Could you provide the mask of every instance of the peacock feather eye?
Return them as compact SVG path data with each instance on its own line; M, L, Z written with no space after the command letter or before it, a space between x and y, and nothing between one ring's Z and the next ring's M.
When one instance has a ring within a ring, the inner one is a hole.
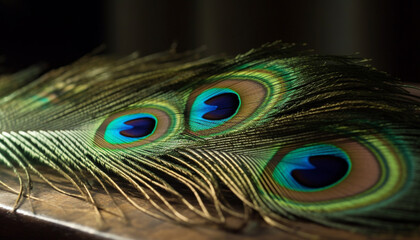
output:
M157 118L153 115L149 113L133 113L131 114L123 115L112 120L105 129L104 140L112 144L125 144L134 142L148 137L153 134L156 129L158 122Z
M190 120L191 124L190 128L193 132L207 130L212 128L217 127L223 124L229 120L237 114L241 106L240 95L236 92L228 88L212 88L202 92L196 99L193 104L191 108Z
M100 126L96 132L95 137L95 141L96 145L107 149L121 149L137 147L145 145L149 146L160 142L177 133L181 130L181 120L176 110L169 105L162 104L160 105L153 104L118 112L108 117Z
M281 159L274 169L273 174L273 178L279 185L288 189L306 192L319 191L330 188L344 180L348 175L351 170L351 160L345 151L333 145L325 144L317 144L299 148L288 153Z
M285 99L286 85L286 81L284 80L285 72L279 65L270 65L258 64L253 66L242 66L242 68L232 72L211 77L209 80L211 84L204 85L194 90L190 95L187 102L186 116L190 132L199 136L210 136L224 134L230 131L244 128L255 123L266 115L275 106L280 102Z
M363 207L394 197L396 193L402 189L410 175L405 158L386 138L379 136L370 136L351 139L340 139L332 141L304 145L293 148L280 148L266 165L261 180L261 188L279 204L285 207L301 209L317 212L324 212L339 211Z

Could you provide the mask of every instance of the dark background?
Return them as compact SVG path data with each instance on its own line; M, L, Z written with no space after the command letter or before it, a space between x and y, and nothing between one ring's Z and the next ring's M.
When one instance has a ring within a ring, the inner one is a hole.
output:
M179 51L200 47L206 45L208 54L228 53L239 54L264 43L279 40L286 42L306 43L320 54L352 54L358 52L363 57L370 58L374 66L408 82L420 82L419 66L420 20L419 15L420 9L418 0L391 1L383 0L286 0L282 1L210 0L161 1L133 0L78 0L68 1L46 0L0 0L0 70L11 72L38 62L46 62L51 67L57 67L71 62L102 44L107 45L106 52L114 54L127 54L137 49L141 54L148 54L168 49L173 42L177 42Z

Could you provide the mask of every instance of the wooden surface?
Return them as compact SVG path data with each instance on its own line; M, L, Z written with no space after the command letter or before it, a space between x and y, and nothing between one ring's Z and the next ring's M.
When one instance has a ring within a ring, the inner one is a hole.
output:
M0 191L0 235L1 239L19 236L18 238L35 239L147 239L172 239L176 240L187 239L256 239L271 239L284 233L271 227L259 226L249 229L247 233L237 234L218 229L212 226L190 227L183 226L167 221L158 220L135 209L126 201L117 195L114 196L117 203L125 213L127 220L118 217L118 210L106 194L96 191L93 196L101 208L101 221L91 205L82 200L64 195L55 191L34 177L34 185L32 196L40 200L30 200L26 198L16 211L12 211L17 195L6 191ZM18 190L18 183L11 173L1 170L1 180L13 186ZM141 199L136 199L139 204L148 205Z
M32 194L35 199L25 198L16 211L12 211L17 195L8 191L0 190L0 239L108 239L116 239L166 240L223 239L235 240L294 239L302 239L302 237L295 234L291 234L255 221L251 223L241 232L231 232L211 226L186 227L172 222L159 220L149 216L135 209L115 193L116 203L120 206L126 216L126 220L119 218L117 209L108 196L100 191L94 191L93 197L101 208L101 220L92 206L83 200L61 194L54 190L38 179L34 178L34 186ZM296 226L309 232L314 233L313 237L320 233L320 239L416 239L416 236L407 237L387 236L364 236L340 230L335 230L312 224L296 222ZM9 172L0 167L0 180L18 189L18 180ZM141 199L135 199L138 203L147 206L146 202Z

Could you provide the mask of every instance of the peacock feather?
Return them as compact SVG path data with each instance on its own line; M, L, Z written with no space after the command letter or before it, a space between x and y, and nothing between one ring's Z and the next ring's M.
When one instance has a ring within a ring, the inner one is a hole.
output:
M319 56L302 47L275 42L230 59L221 57L201 58L197 52L178 53L170 52L141 57L135 54L122 58L87 56L71 65L54 70L36 78L40 68L36 67L2 79L0 86L8 86L8 91L0 91L0 164L11 169L20 181L20 190L0 181L3 189L19 193L16 208L25 196L31 198L31 176L38 176L55 191L90 202L96 206L92 191L104 191L111 196L120 195L138 210L157 218L167 219L184 224L200 224L229 225L228 218L236 218L246 223L256 214L265 222L284 231L295 232L294 222L303 221L369 234L380 232L400 234L415 231L420 226L420 157L420 99L410 94L392 77L369 66L363 60L353 57ZM52 170L72 184L74 192L51 180L45 169ZM132 195L146 199L148 206L137 204ZM91 189L92 181L98 183L99 189Z

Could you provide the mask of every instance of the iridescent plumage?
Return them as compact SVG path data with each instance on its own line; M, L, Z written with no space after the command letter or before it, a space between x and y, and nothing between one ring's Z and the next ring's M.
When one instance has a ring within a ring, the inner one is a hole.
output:
M206 222L224 225L228 216L247 220L251 210L257 212L268 224L293 231L293 227L283 228L288 223L302 219L329 226L369 233L380 231L401 232L418 228L420 221L420 207L415 200L419 197L420 131L419 99L406 92L393 78L366 65L363 61L351 57L319 56L293 45L272 43L232 59L214 58L196 58L194 53L177 54L168 53L139 58L134 55L121 59L111 59L103 57L86 57L71 65L53 71L23 85L0 99L0 162L13 169L22 168L42 177L56 190L75 197L90 196L86 175L95 178L104 189L111 188L123 196L138 209L158 218L164 217L187 224ZM38 165L50 167L71 181L80 194L71 193L48 181ZM126 193L134 191L149 201L152 210L136 205ZM237 199L235 206L228 202L231 198Z

